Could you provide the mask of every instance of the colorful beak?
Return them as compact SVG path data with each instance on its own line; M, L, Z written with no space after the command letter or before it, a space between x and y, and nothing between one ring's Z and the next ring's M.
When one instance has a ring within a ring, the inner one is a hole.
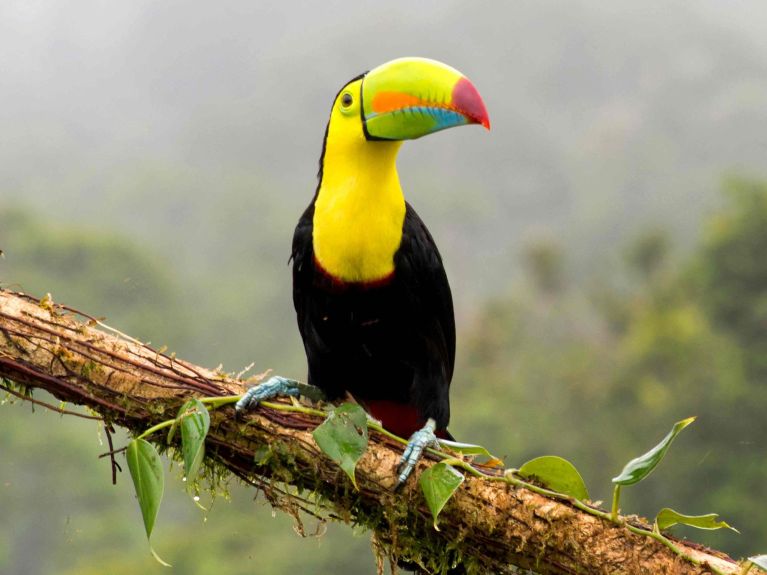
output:
M422 58L401 58L384 64L367 73L362 82L363 122L368 140L396 140L415 139L440 130L468 124L480 124L489 130L490 124L485 105L477 89L463 74L447 65L436 61Z

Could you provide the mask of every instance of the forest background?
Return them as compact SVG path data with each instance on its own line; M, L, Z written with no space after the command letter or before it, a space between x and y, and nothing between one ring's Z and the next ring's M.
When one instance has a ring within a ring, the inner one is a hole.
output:
M761 1L533 2L470 4L455 1L356 3L134 2L11 0L0 5L0 249L0 283L104 316L115 327L197 363L236 372L247 366L302 378L306 369L290 299L289 247L294 223L314 192L317 161L331 99L344 80L396 56L423 55L450 63L470 76L486 99L494 129L453 131L404 146L399 164L406 196L427 222L442 252L456 302L459 357L453 386L451 431L462 440L484 444L513 467L536 455L558 454L577 464L596 499L610 498L610 480L627 460L655 443L677 419L697 414L699 420L678 439L668 460L644 484L623 494L623 510L652 516L663 505L691 514L717 512L742 532L684 533L738 556L765 552L767 537L767 183L767 8ZM125 472L113 487L98 425L15 404L0 406L0 573L81 575L165 572L148 553L138 507ZM374 573L368 534L335 524L322 537L302 539L251 490L234 483L204 514L189 501L176 468L155 530L154 545L182 574Z

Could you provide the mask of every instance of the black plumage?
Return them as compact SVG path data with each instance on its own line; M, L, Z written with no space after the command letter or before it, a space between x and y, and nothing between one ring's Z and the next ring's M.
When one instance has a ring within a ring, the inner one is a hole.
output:
M361 403L391 431L406 437L422 427L428 418L435 419L439 436L448 437L445 429L449 421L449 386L453 374L455 351L455 326L451 293L440 255L428 229L410 205L406 207L401 243L394 257L394 273L383 280L370 283L348 283L332 278L321 268L314 255L312 239L314 200L300 218L294 234L292 251L293 267L293 300L308 362L308 383L322 389L330 400L341 398L348 392Z

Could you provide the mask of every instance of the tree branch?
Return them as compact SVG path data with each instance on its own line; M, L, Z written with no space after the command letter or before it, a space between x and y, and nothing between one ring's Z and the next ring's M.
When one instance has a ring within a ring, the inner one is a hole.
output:
M436 531L416 481L411 480L401 492L392 492L401 446L375 432L357 470L357 491L342 471L319 451L310 433L321 420L309 414L287 412L262 406L238 422L230 405L211 411L211 429L207 440L206 461L221 466L263 491L273 505L298 517L299 510L366 526L373 531L375 547L394 560L419 565L429 572L458 572L481 573L516 573L519 566L545 574L614 574L637 575L739 573L742 567L723 554L693 544L673 541L678 548L701 564L696 566L657 540L631 531L649 526L622 517L619 524L583 511L567 500L547 497L525 488L469 475L440 515L440 531ZM245 382L169 356L127 337L100 329L97 320L51 302L48 297L40 301L21 294L0 290L0 376L32 388L43 388L61 400L90 407L109 424L118 424L136 433L173 416L189 396L223 396L243 393ZM321 504L300 495L308 491L320 495ZM266 453L270 456L254 462L255 453ZM432 463L421 462L419 472Z

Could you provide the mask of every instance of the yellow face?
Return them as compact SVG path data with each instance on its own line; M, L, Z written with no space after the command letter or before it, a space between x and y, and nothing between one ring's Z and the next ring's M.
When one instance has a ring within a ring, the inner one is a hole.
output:
M331 111L330 124L347 138L365 140L364 131L362 125L361 99L362 99L361 91L363 79L361 78L347 84L338 94Z
M347 85L337 96L331 112L323 160L323 172L319 192L315 204L313 243L316 259L327 273L341 281L361 283L379 281L394 272L394 255L400 244L405 211L405 204L396 170L396 155L402 141L368 141L365 136L360 109L361 79Z

